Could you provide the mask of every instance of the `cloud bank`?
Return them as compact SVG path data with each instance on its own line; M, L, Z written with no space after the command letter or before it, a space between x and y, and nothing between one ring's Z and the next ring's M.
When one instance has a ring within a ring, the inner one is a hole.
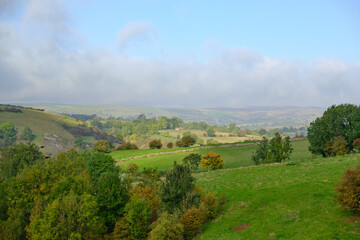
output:
M26 102L76 104L113 104L144 105L170 107L178 106L185 107L201 107L251 105L285 105L308 106L325 106L342 103L360 104L360 62L345 63L335 59L316 59L311 63L271 58L245 47L222 49L206 63L181 59L162 59L154 60L128 56L110 51L70 47L77 42L79 33L69 25L71 20L62 1L28 1L20 22L12 23L0 22L0 102ZM131 22L119 31L117 42L122 50L135 41L147 40L157 34L156 29L149 23ZM11 14L14 10L7 0L0 0L1 15Z

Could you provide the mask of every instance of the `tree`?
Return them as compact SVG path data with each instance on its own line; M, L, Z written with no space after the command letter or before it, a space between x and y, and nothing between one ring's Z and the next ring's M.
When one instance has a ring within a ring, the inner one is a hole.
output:
M100 140L94 145L93 150L94 150L98 152L106 152L110 150L111 146L109 142L105 140Z
M112 231L115 225L117 219L118 219L122 216L125 205L129 198L128 190L124 182L120 178L118 173L113 171L108 171L102 173L96 186L96 196L99 209L100 216L105 220L105 224L109 229L109 231Z
M182 224L178 222L177 218L173 215L166 212L164 212L159 216L158 220L151 225L152 230L149 234L149 240L184 240L183 236L184 228Z
M192 153L187 156L182 160L184 165L185 165L189 166L192 171L194 171L198 169L199 164L201 160L201 155L199 154L194 154Z
M289 159L291 154L293 150L292 146L290 142L290 138L288 137L287 136L283 142L281 135L277 132L276 131L275 136L275 137L270 140L270 141L265 137L261 140L257 147L256 151L252 154L252 159L253 163L257 165L265 163L281 162L287 159Z
M45 208L43 215L36 215L34 219L30 223L28 230L28 232L31 236L31 239L81 239L91 234L89 233L96 235L96 233L101 233L101 223L96 215L97 211L98 211L96 201L94 197L86 193L80 196L70 193L70 194L61 199L57 199Z
M326 153L325 149L326 145L330 145L330 142L336 137L344 137L348 143L347 147L350 152L353 148L352 144L354 140L360 137L360 107L350 104L342 104L337 106L335 105L331 106L324 112L323 116L318 118L310 124L310 126L308 129L308 139L310 144L309 149L312 153L316 154L320 154L326 157Z
M223 164L223 160L220 155L216 153L210 152L205 155L200 158L202 158L201 162L200 162L203 167L204 168L208 168L214 170L223 168L224 162Z
M216 135L215 129L212 127L210 129L209 127L206 131L208 136L211 137L215 137Z
M35 134L34 136L30 128L28 127L24 127L21 132L20 139L23 140L27 141L31 141L35 138Z
M195 144L196 142L196 141L193 137L189 136L185 136L183 137L178 141L176 143L177 146L180 147L189 147Z
M0 125L0 151L3 146L8 146L12 144L16 141L16 131L13 123L11 122L7 122L5 123Z
M260 134L258 135L262 135L260 136L267 134L267 131L263 128L261 128L258 133Z
M26 166L32 165L43 158L43 156L39 149L36 145L32 143L26 144L16 144L12 146L8 146L3 149L0 156L0 182L6 178L8 178L16 176L18 172Z
M152 149L161 149L162 145L161 140L159 139L155 140L153 140L149 142L149 148Z
M187 195L191 192L195 190L194 178L191 174L191 171L189 167L185 165L179 165L174 161L173 169L166 173L165 179L160 188L160 193L161 199L166 209L169 213L173 213L175 210L180 208L183 200L185 200Z

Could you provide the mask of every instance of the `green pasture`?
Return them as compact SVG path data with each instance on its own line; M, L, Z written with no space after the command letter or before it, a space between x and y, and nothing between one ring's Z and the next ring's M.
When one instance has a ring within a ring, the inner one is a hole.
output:
M190 151L192 152L186 152L154 156L150 157L140 158L133 160L128 160L121 163L122 166L126 166L130 162L136 163L141 169L146 168L156 168L160 170L167 170L172 168L174 160L181 164L183 158L191 153L195 153L203 155L211 151L220 154L223 159L225 164L223 168L231 168L242 167L252 165L251 158L251 154L255 151L256 147L255 145L251 145L247 146L229 147L223 148L205 149ZM294 150L290 160L296 160L312 158L308 150L308 143L307 139L302 141L298 141L292 142ZM165 151L168 149L161 149L159 150L145 150L127 151L127 153L122 153L123 151L114 152L110 154L117 160L124 159L130 157L144 155L158 151ZM124 157L120 154L124 154L127 157ZM134 154L131 156L125 154L129 153L127 154Z
M335 187L346 169L360 163L358 155L330 158L306 158L304 162L299 153L291 161L280 164L267 165L203 172L195 174L198 184L207 191L214 192L219 196L224 195L228 198L221 214L214 220L203 227L203 232L196 239L216 240L263 239L360 239L360 222L349 213L341 209L339 203L335 201ZM236 232L231 230L240 225L249 225L246 229Z

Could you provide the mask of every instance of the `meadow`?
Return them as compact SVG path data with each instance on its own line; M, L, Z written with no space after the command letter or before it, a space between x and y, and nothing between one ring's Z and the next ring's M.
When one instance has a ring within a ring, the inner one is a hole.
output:
M255 151L256 147L255 145L250 145L246 146L242 146L221 148L207 149L195 150L190 152L186 152L164 155L155 156L131 160L127 160L120 163L121 167L125 167L128 163L132 162L138 165L140 169L147 168L156 168L159 170L168 170L172 168L174 161L181 163L183 158L191 153L195 153L203 155L211 151L220 154L223 159L225 164L223 168L230 168L243 167L252 165L251 158L251 154ZM291 157L291 160L309 159L312 155L307 151L308 143L305 139L301 141L296 141L292 142L294 150ZM154 153L154 150L137 150L133 151L117 151L110 154L117 160L124 159L130 157L151 154L149 153ZM168 149L160 149L159 151L164 151ZM134 155L129 157L130 152Z
M224 169L213 171L201 170L194 174L198 185L207 191L212 192L219 196L226 196L227 202L220 214L215 220L203 226L202 233L195 239L222 239L226 240L237 239L360 239L360 221L349 212L342 210L340 205L335 199L336 192L335 188L347 168L351 168L360 163L360 158L357 154L340 157L326 158L312 156L308 150L308 140L292 142L294 149L291 159L280 164L273 164L256 166L252 165L251 155L257 146L245 146L211 149L214 152L221 154L225 163ZM211 150L203 149L190 152L180 153L123 161L123 166L131 162L138 164L140 168L149 167L165 170L170 169L174 161L181 162L182 158L191 153L198 153L203 155Z

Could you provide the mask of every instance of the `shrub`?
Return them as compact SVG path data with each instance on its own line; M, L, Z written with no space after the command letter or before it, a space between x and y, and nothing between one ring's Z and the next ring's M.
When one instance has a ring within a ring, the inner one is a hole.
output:
M218 203L217 199L213 194L209 193L207 193L201 200L199 209L200 209L206 221L209 221L215 218L217 214L218 208Z
M360 138L358 138L354 140L352 144L359 152L360 150Z
M100 140L94 145L93 150L94 150L98 152L106 152L110 150L111 148L111 146L109 142L105 140Z
M162 145L163 146L160 139L156 139L158 140L153 140L149 142L149 148L152 149L161 149Z
M186 136L182 137L179 141L176 141L176 146L181 147L189 147L195 144L196 142L195 138L194 138L191 136Z
M340 136L336 137L331 141L325 145L324 150L325 155L326 157L335 156L342 156L348 153L349 152L348 143L346 139L343 137Z
M137 164L133 163L129 163L126 167L126 172L131 175L134 176L138 176L139 172L138 169L139 171L139 166Z
M193 169L193 171L198 169L199 164L201 160L201 155L199 154L194 154L192 153L187 156L182 160L184 164L189 166L192 171Z
M210 152L203 156L202 157L201 164L203 168L209 168L213 170L218 169L219 169L223 168L224 162L223 164L223 160L220 155L212 152Z
M182 224L178 222L178 219L173 215L166 212L165 212L160 215L160 216L157 221L152 224L151 226L152 230L149 234L149 240L183 240L184 238L183 239L184 228Z
M342 204L342 208L353 212L358 215L360 215L360 166L358 166L354 169L348 169L345 173L339 184L336 189L338 191L338 195L336 197L338 201Z
M133 144L129 142L126 143L117 147L116 150L137 150L138 148L139 147L135 144Z
M189 208L180 218L180 222L184 227L184 235L185 239L191 239L199 233L201 229L201 226L204 221L203 215L202 215L201 211L197 208Z
M168 142L167 144L167 148L171 148L170 149L174 147L174 146L173 142Z

